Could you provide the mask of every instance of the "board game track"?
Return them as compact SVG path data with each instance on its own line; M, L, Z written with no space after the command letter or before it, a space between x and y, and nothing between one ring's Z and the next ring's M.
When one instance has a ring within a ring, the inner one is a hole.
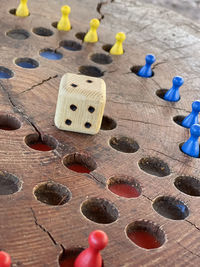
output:
M173 12L141 4L137 1L109 1L103 5L96 1L68 1L72 11L70 15L72 30L66 33L58 32L51 24L58 21L63 1L51 1L47 6L45 1L29 1L30 16L24 19L19 18L9 13L10 9L16 8L16 0L4 0L0 9L1 23L0 42L1 70L6 71L12 78L0 80L0 125L2 129L0 133L0 185L7 189L0 191L0 237L0 248L12 256L13 266L59 266L59 258L63 251L86 248L89 233L97 228L103 230L108 234L109 244L102 254L105 266L199 266L199 231L200 227L199 208L200 185L199 178L199 159L191 158L180 151L179 145L189 138L189 131L174 122L175 116L185 116L191 111L191 103L198 98L199 70L196 61L199 55L199 26ZM58 91L61 76L67 72L100 76L105 80L107 88L107 101L102 129L94 136L60 131L53 125ZM162 246L154 249L144 249L131 242L128 236L135 228L145 230L154 235ZM172 78L177 75L184 77L185 83L181 91L181 100L176 103L169 103L157 96L156 91L171 88ZM110 181L124 181L137 187L141 195L135 198L126 198L118 196L108 189ZM101 18L101 24L98 30L100 41L93 45L84 43L76 37L77 33L87 31L90 18ZM153 67L154 74L153 78L145 79L137 76L134 71L144 64L146 53L155 53L157 60ZM111 56L104 49L114 43L115 35L118 31L126 31L127 37L124 46L125 52L123 56ZM59 60L50 60L40 56L40 52L48 49L63 55ZM75 172L68 167L73 163L85 165L89 173ZM34 150L31 147L38 139L49 147L49 151ZM50 30L54 35L41 36L34 33L37 27L43 27ZM33 64L34 68L23 68L14 63L21 63ZM7 33L14 29L24 30L13 34ZM66 49L62 46L68 45L70 49ZM173 34L177 35L177 44Z

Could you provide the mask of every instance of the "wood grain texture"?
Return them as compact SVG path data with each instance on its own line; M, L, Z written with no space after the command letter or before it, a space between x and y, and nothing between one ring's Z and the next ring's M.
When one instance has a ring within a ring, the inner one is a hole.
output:
M104 230L109 236L109 245L102 253L105 266L129 267L136 266L198 266L200 262L199 246L200 236L199 198L181 192L174 185L175 179L180 176L196 177L199 182L199 159L191 158L181 152L178 145L188 138L189 132L175 123L172 119L179 114L185 116L191 111L191 102L199 98L199 38L200 26L171 11L142 4L138 1L129 0L125 1L68 1L72 11L70 15L72 30L66 33L59 32L51 25L60 19L60 8L64 1L50 1L47 6L46 1L29 1L30 16L24 19L10 14L9 10L16 7L16 0L3 0L0 11L1 66L10 69L14 74L13 79L0 79L0 117L7 114L17 119L21 125L19 129L11 131L0 130L0 170L12 174L20 179L22 187L19 192L8 195L0 195L0 249L7 251L12 256L13 266L17 267L26 266L59 266L58 258L63 249L69 249L79 247L87 247L87 238L90 232L96 229ZM60 131L53 123L60 80L64 72L79 73L79 68L88 65L99 69L107 87L107 102L104 115L115 120L118 126L111 130L101 130L96 136ZM131 242L126 235L127 225L139 220L145 220L151 229L159 229L164 233L165 241L161 248L150 250L142 249ZM37 200L34 194L34 188L44 182L59 184L70 191L71 197L65 205L48 205ZM119 197L108 190L107 185L109 177L130 176L140 184L142 191L140 197L131 199ZM170 197L183 202L189 210L189 216L182 220L173 220L160 215L153 208L156 199L161 196ZM108 55L101 47L115 42L115 33L123 31L128 35L124 45L125 55L118 57L113 55L111 64L100 64L92 61L92 54L101 53ZM157 90L170 88L172 79L176 75L183 76L185 83L180 92L181 100L177 103L167 103L156 95ZM115 221L105 224L99 224L85 217L82 212L82 207L90 201L99 211L103 206L110 216L105 217ZM88 32L89 20L96 17L102 20L98 30L99 42L94 45L82 43L75 35L79 32ZM155 75L149 79L140 78L131 71L132 67L143 65L146 53L154 53L157 59L153 70ZM55 148L50 151L44 152L31 149L24 140L31 134L36 134L41 138L55 144ZM66 168L64 159L69 155L77 161L95 167L89 174L76 173ZM32 69L20 68L14 61L19 58L30 58L39 62L39 67ZM50 48L63 54L63 59L52 61L40 56L40 50ZM31 35L25 40L12 39L6 33L11 30L23 28ZM139 164L141 162L156 162L156 176L141 170ZM62 40L71 40L81 45L83 49L76 51L69 50L59 45ZM32 32L35 27L46 27L54 33L51 37L38 36ZM170 173L162 178L158 175L167 165ZM126 153L119 151L123 146L124 151L135 149L135 153ZM119 150L114 149L111 144L113 139Z

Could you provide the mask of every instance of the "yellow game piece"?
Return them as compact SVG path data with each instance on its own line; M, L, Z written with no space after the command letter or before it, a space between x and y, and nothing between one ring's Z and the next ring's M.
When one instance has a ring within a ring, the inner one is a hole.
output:
M123 50L123 46L122 44L125 39L126 39L126 35L122 32L118 32L120 33L117 33L115 39L116 37L116 42L113 46L110 51L110 54L115 55L121 55L125 52Z
M60 20L57 25L57 29L61 31L68 31L71 29L71 25L70 22L69 17L68 17L71 11L71 8L67 5L63 6L62 6L61 10L62 16Z
M17 9L16 10L16 16L22 17L26 17L29 16L29 12L27 4L28 0L20 0L20 3Z
M100 23L98 19L92 19L90 22L90 29L87 33L84 38L84 42L94 43L98 41L97 28L98 28Z

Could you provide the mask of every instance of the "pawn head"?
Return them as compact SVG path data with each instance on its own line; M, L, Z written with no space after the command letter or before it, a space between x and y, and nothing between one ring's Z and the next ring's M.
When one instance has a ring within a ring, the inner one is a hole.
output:
M63 15L67 15L71 12L71 8L67 5L63 6L62 5L61 11Z
M172 81L174 83L172 84L178 87L182 86L184 82L184 79L182 77L178 76L174 77Z
M156 60L155 56L151 54L147 54L149 55L146 55L145 59L147 64L151 64L150 65L154 63Z
M199 137L200 135L200 125L198 124L193 124L190 129L190 131L191 135Z
M100 23L98 19L92 19L90 22L90 27L92 27L96 29L98 28Z
M198 99L196 102L195 100L192 104L192 110L197 111L195 112L200 112L200 102Z
M3 267L10 267L11 265L11 259L9 254L3 251L0 251L0 266Z
M91 247L97 250L101 250L105 248L106 247L108 242L108 238L105 232L104 232L100 230L96 230L96 231L91 232L89 236L88 240L90 247Z
M126 39L126 35L122 32L118 32L120 33L117 33L115 38L117 39L115 40L122 42Z

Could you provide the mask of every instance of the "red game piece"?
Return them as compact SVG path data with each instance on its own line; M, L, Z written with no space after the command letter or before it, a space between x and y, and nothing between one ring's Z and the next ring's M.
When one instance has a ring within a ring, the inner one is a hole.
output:
M9 254L3 251L0 251L0 267L11 267L11 259Z
M75 262L74 267L102 267L102 258L99 252L101 250L105 248L108 242L108 238L105 232L104 232L100 230L96 230L96 231L91 232L88 239L89 244L89 248L85 249L84 251L80 253Z

